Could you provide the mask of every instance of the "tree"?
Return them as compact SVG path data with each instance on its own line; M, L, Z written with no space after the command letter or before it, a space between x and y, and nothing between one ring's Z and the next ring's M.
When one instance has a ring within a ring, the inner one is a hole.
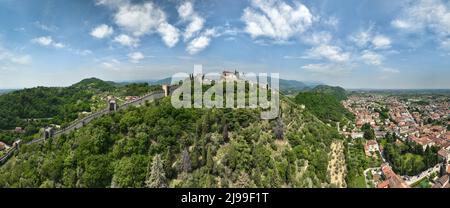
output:
M191 159L190 158L189 153L186 147L183 151L182 156L182 158L181 171L187 173L191 171L192 169Z
M361 129L364 133L363 137L368 140L372 140L375 139L375 133L373 129L369 123L365 123L361 128Z
M223 130L223 139L224 143L228 143L229 141L228 125L225 121L224 123Z
M161 156L158 154L154 156L152 165L151 166L150 173L147 177L147 180L145 181L146 187L151 188L163 188L167 187L165 174L161 159ZM149 165L150 167L150 163L149 161Z
M217 172L215 170L215 164L213 158L211 147L209 144L207 150L206 166L208 169L209 173L213 173Z
M278 117L275 129L274 130L276 139L282 140L283 138L283 123L281 118L279 117Z
M234 185L236 188L250 188L255 187L255 185L253 181L250 178L248 174L242 171L239 176Z

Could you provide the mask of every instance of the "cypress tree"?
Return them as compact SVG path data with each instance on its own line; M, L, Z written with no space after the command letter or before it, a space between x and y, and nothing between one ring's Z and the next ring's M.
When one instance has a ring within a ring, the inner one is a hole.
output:
M158 154L156 155L155 155L153 159L153 162L150 167L150 161L149 163L149 167L147 171L147 178L145 182L147 188L163 188L167 187L166 180L165 172L163 166L163 164L161 160L161 156Z

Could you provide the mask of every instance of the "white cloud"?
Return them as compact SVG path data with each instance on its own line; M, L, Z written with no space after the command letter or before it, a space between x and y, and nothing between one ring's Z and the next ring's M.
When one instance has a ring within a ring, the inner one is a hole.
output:
M442 40L441 45L442 48L446 49L450 49L450 39L445 39L447 40Z
M121 62L116 59L111 59L111 60L103 62L101 64L104 68L117 71L118 69L119 71Z
M134 63L138 63L143 59L145 58L143 54L140 52L134 52L129 54L128 53L128 57L129 57L131 62Z
M103 5L115 7L125 4L128 4L129 2L129 0L95 0L97 6L98 5Z
M59 42L55 42L51 36L41 36L43 37L38 37L31 40L31 42L44 46L52 46L56 48L64 48L65 46L64 44Z
M120 35L115 37L113 41L125 46L132 47L137 47L139 44L139 39L134 38L124 34L122 34Z
M333 62L347 62L350 58L350 53L346 52L343 52L341 48L336 46L326 45L320 45L311 49L307 52L307 56L304 58L319 59L326 59Z
M401 29L409 30L410 29L414 28L414 25L413 25L409 22L398 19L395 20L390 23L395 27Z
M172 47L176 45L176 44L179 40L179 32L177 28L168 23L162 23L158 28L158 32L161 36L164 42L168 47Z
M204 23L205 21L203 17L199 16L197 12L195 12L193 6L192 2L188 1L186 1L180 5L177 10L179 15L183 22L189 22L183 34L184 39L185 41L189 39L195 35L197 33L203 29Z
M56 31L58 28L58 27L50 25L47 25L42 23L38 21L37 21L33 23L35 24L34 25L38 28L45 31L52 32Z
M141 4L133 4L128 1L102 0L104 1L97 1L97 4L102 5L107 5L112 7L116 9L117 11L114 16L115 23L123 29L127 31L137 38L148 34L158 33L162 38L163 42L169 47L173 47L177 43L179 39L179 32L177 28L167 22L166 13L153 3L149 2Z
M7 66L12 64L13 65L27 65L31 63L31 56L26 54L25 55L21 54L17 54L11 51L0 46L0 65L5 65Z
M373 38L372 43L375 49L387 49L391 47L391 39L386 36L382 35L378 35Z
M385 67L382 67L381 70L382 72L391 73L398 73L401 72L397 69Z
M189 54L195 54L207 47L210 44L211 38L212 37L216 35L216 33L215 29L208 29L199 36L190 41L188 45L186 50L187 50Z
M414 0L409 2L402 10L397 18L391 22L392 26L404 32L409 33L420 33L425 34L426 32L429 37L431 33L438 44L442 44L447 38L450 34L450 5L448 1L438 0Z
M305 65L301 67L302 69L309 72L318 74L336 76L341 75L350 71L353 67L349 65L332 64L328 63L321 63L317 64L311 64Z
M29 55L22 55L20 56L14 55L10 57L10 61L15 64L17 64L26 65L31 63L31 56Z
M378 66L381 65L384 58L383 56L377 53L367 50L366 50L362 52L361 58L366 64L370 65L374 65Z
M56 48L63 48L66 46L64 44L60 43L55 43L52 45Z
M365 47L371 40L373 35L372 34L373 26L372 26L367 29L368 30L361 31L350 37L350 40L356 44L357 46L361 47Z
M285 41L294 36L298 36L311 27L314 18L309 9L304 5L298 2L294 2L294 7L280 0L263 1L261 0L252 0L252 7L247 7L244 11L244 13L241 18L246 24L245 30L252 38L263 37L267 37L279 41Z
M44 46L49 46L53 41L51 37L49 36L47 36L43 37L45 36L41 37L35 38L31 41L33 42Z
M84 56L89 55L93 53L91 50L85 49L87 50L75 50L75 52L76 54Z
M118 11L115 15L115 20L116 24L122 27L130 32L135 36L141 36L148 33L153 29L163 22L165 22L165 16L164 12L157 7L152 3L147 3L140 5L131 5L129 4L120 6Z
M332 35L328 32L322 31L320 32L314 32L310 35L305 36L303 39L303 41L309 44L315 45L328 44L330 43L332 39Z
M101 39L109 36L113 34L114 31L113 28L105 24L103 24L98 26L91 31L90 35L96 38Z

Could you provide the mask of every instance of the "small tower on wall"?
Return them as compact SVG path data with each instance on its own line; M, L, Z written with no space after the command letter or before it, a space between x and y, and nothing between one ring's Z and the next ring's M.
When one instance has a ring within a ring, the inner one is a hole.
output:
M169 96L170 92L170 86L166 84L164 84L163 83L162 88L164 91L165 97Z
M46 127L48 128L44 128L44 139L48 139L54 136L53 135L54 132L52 127Z
M108 110L111 111L117 111L118 107L116 100L113 98L112 98L108 100Z

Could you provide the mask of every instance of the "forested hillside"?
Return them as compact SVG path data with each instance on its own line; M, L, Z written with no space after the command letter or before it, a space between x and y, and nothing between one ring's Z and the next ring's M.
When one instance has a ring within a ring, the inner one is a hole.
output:
M328 123L334 126L336 122L341 122L344 120L352 120L354 117L354 115L346 109L344 107L336 97L336 96L330 93L316 92L310 91L312 92L301 92L295 97L295 101L299 104L305 105L308 110L324 122Z
M312 92L320 93L330 95L337 99L339 101L345 100L347 97L347 93L345 89L341 87L337 86L319 85L310 90Z
M139 84L135 84L119 85L112 82L108 82L95 78L88 78L68 87L38 87L11 92L0 96L0 140L10 144L19 137L28 136L38 133L39 129L49 124L64 125L78 118L81 113L89 113L105 107L107 96L115 96L119 98L126 96L139 96L154 90L159 90L161 86L151 86L145 83ZM10 131L17 127L21 127L24 131L24 135L18 135Z
M241 109L236 110L226 109L174 109L170 103L170 97L142 107L129 109L105 116L70 134L51 139L43 143L23 146L18 154L0 168L0 187L327 187L332 186L328 166L330 146L333 141L341 138L336 130L326 125L305 109L289 100L282 98L282 117L271 121L260 120L259 110Z
M39 87L15 91L4 95L0 96L0 129L12 129L17 126L21 126L26 125L26 120L54 118L57 124L67 120L74 120L77 116L77 112L86 111L91 111L91 99L95 94L114 89L114 85L110 83L97 79L92 78L84 80L69 87Z

